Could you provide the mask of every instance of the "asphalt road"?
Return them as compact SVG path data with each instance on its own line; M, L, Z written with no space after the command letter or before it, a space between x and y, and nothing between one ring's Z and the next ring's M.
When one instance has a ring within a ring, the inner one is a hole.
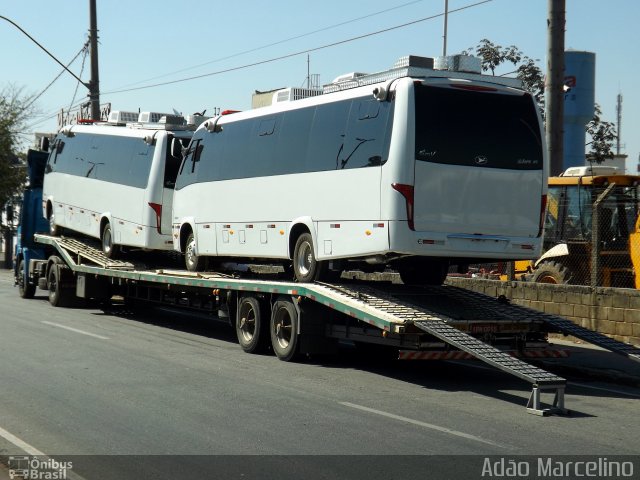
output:
M175 466L181 473L205 472L211 458L258 470L257 479L270 468L300 477L301 472L318 465L334 465L325 478L340 478L347 465L368 465L347 478L373 478L403 462L413 468L424 468L425 455L538 456L579 455L596 456L639 455L640 390L625 386L570 379L565 401L571 416L537 417L526 413L525 407L530 391L529 384L475 362L382 362L356 356L349 348L336 357L308 359L300 363L286 363L268 355L243 354L230 327L205 319L154 310L134 315L117 305L105 311L91 308L60 309L50 306L44 292L38 291L35 300L20 299L10 271L0 271L0 455L42 453L54 457L76 456L74 473L85 478L127 478L108 470L118 461L125 468L153 469L155 477ZM434 461L455 464L450 457L431 457Z

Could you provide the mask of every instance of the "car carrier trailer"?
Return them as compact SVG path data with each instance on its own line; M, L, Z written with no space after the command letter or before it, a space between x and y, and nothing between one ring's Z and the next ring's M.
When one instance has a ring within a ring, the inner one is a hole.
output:
M418 287L377 282L299 283L262 278L258 275L210 272L198 273L165 268L161 265L144 265L108 258L88 240L36 234L33 240L46 251L45 259L32 259L15 284L32 285L49 291L49 302L56 307L72 305L79 298L108 301L116 294L126 301L169 306L179 309L204 312L235 327L239 344L245 352L254 353L270 348L280 360L289 361L303 354L330 353L336 351L339 341L351 341L357 345L396 348L400 359L473 357L530 383L532 391L527 404L527 412L539 415L566 414L564 399L566 379L527 363L518 357L537 357L554 354L547 341L548 333L569 334L640 362L640 350L579 326L566 319L511 304L504 297L494 298L452 286ZM543 406L541 395L544 391L553 394L553 401Z

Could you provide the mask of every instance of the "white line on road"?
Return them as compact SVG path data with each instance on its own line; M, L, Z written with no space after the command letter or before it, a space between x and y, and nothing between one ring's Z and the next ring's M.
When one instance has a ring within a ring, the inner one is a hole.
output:
M382 411L351 403L347 402L339 402L341 405L379 415L415 425L442 432L478 442L502 448L510 448L506 446L467 433L454 430L444 427L428 423L405 417Z
M628 392L621 390L595 386L582 383L573 382L569 382L569 385L574 385L583 388L596 390L608 392L623 395L634 398L640 397L639 393Z
M0 427L0 436L27 453L31 455L46 456L45 454L34 447L28 444L19 438L9 432L5 430Z
M41 323L52 326L60 328L71 331L77 333L93 337L104 340L109 340L109 337L107 337L95 334L63 325L57 323L46 321L42 321Z

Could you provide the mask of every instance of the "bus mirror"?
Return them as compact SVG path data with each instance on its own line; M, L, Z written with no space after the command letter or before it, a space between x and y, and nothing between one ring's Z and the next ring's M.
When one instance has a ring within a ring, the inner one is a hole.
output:
M146 135L144 138L144 142L148 144L149 145L154 145L155 143L155 134L153 135Z
M50 142L48 137L42 137L40 141L40 150L47 152L49 151Z
M379 101L385 101L387 96L387 90L383 87L375 87L372 92L375 99Z
M182 158L183 154L183 148L182 144L179 139L175 138L173 138L171 142L171 149L170 151L172 156L178 158Z
M222 125L218 125L217 120L221 117L217 117L214 119L212 119L208 121L204 124L208 132L213 133L220 133L223 129Z

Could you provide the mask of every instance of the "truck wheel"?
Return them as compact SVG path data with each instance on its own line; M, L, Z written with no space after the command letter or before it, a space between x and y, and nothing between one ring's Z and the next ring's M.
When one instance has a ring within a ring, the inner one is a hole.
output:
M543 261L537 266L532 275L531 281L540 283L557 284L573 284L573 274L569 268L559 262L553 261Z
M327 262L320 262L316 260L314 252L313 242L311 234L305 232L297 239L294 250L293 259L293 268L295 280L302 283L307 283L323 279L326 271Z
M25 262L22 258L19 263L18 272L16 278L19 290L19 294L21 298L28 299L33 298L35 294L36 286L33 284L29 283L28 275L25 270Z
M263 314L264 310L260 301L254 297L242 297L239 302L236 318L236 331L238 340L241 347L246 353L257 353L263 350L266 345L268 330L268 325Z
M274 352L279 359L285 361L290 361L294 359L298 353L298 322L299 320L297 311L291 300L278 300L273 304L270 324L271 342Z
M109 222L104 225L102 232L101 240L102 246L102 250L105 256L111 259L117 258L119 252L119 248L114 244L113 239L112 230Z
M49 301L52 306L57 307L63 307L71 305L75 297L73 294L73 290L63 284L62 274L62 266L58 266L62 261L55 262L50 267L48 275Z
M188 271L193 272L201 272L205 270L206 260L205 258L196 254L196 243L195 238L193 232L190 232L186 242L185 255L185 264Z

